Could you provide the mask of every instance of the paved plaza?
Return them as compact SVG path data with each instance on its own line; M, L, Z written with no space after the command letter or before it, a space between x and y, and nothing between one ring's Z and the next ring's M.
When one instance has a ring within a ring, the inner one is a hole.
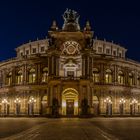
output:
M5 140L133 140L139 140L140 138L140 118L93 118L89 119L71 118L50 119L46 118L0 118L0 139Z

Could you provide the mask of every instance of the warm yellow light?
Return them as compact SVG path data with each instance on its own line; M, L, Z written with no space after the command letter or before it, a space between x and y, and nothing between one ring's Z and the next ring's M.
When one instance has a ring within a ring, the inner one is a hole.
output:
M62 107L66 107L66 102L63 101L62 103Z
M2 102L3 103L8 103L7 99L3 99Z
M21 102L19 98L17 98L13 101L16 103L20 103Z
M120 98L120 103L125 103L126 102L124 98L122 98L121 100Z
M137 104L139 102L135 99L133 99L132 102L132 104Z
M104 103L108 103L112 104L112 103L111 99L107 98L104 100Z
M78 102L75 102L74 105L76 107L78 107Z

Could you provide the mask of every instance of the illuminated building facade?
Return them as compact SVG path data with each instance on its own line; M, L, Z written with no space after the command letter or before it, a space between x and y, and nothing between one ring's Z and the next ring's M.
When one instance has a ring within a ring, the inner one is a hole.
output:
M140 115L140 63L127 59L125 56L127 50L123 47L112 42L110 42L99 40L93 36L93 31L91 31L90 23L87 22L84 29L80 29L78 13L72 10L67 9L63 15L64 23L62 29L58 28L56 23L54 20L49 32L48 33L48 38L27 43L16 48L17 56L9 60L4 61L0 63L0 116L34 116L32 115L40 116L48 116L52 117L63 116L96 116L103 115L107 116L114 115Z

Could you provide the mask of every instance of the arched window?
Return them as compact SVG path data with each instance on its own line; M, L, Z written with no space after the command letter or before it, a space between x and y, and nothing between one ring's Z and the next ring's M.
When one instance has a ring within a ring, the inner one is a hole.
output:
M11 85L12 83L12 72L9 72L7 76L7 85Z
M107 69L105 75L105 82L108 83L112 83L112 71L109 69Z
M93 82L98 83L99 81L99 70L97 68L93 68Z
M128 79L128 83L129 85L133 85L134 83L133 82L134 78L133 73L129 73Z
M118 83L120 84L124 84L124 75L122 71L119 71L118 74Z
M137 85L140 86L140 75L138 75L137 78Z
M45 83L48 81L48 68L46 66L43 70L42 75L42 82Z
M29 83L35 83L36 77L35 69L33 67L31 70L30 68L29 75Z
M23 74L21 70L17 72L16 77L16 82L17 84L21 84L23 81Z

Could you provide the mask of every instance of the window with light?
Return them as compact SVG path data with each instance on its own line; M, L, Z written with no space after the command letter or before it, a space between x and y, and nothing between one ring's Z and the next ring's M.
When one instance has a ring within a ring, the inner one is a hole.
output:
M124 84L124 75L122 71L119 71L118 74L118 83L120 84Z
M35 69L31 69L29 72L29 83L35 83L36 77Z
M105 83L109 84L112 83L112 71L109 69L107 69L105 75Z
M48 68L46 66L43 70L42 77L42 82L44 83L48 82Z
M11 85L12 83L12 72L9 72L7 76L7 85Z
M128 82L129 85L133 85L133 74L131 73L129 73Z
M98 83L99 83L99 70L95 68L93 70L93 82Z
M16 77L16 82L17 84L21 84L23 81L23 75L21 70L17 72Z
M140 86L140 75L138 75L137 78L137 85Z

